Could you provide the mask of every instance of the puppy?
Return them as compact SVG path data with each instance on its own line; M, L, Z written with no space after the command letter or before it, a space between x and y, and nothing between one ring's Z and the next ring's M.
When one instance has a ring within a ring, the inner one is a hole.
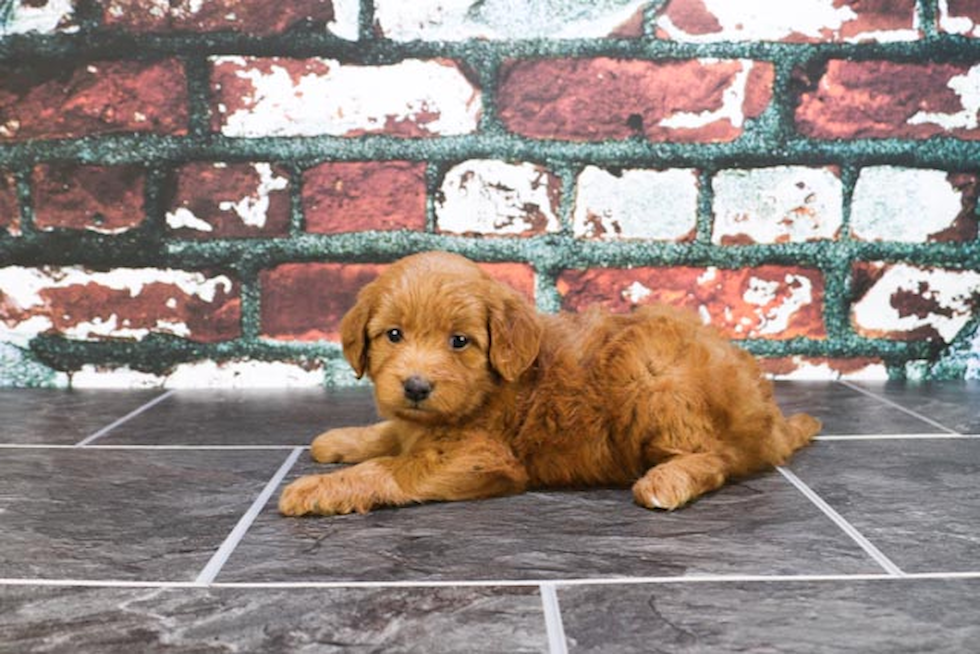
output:
M627 315L611 315L594 309L581 314L538 315L516 291L494 280L468 259L447 253L422 253L396 262L362 291L341 325L343 352L359 377L366 373L374 383L376 404L384 422L365 427L332 429L314 439L311 454L318 463L356 463L329 474L305 476L285 487L278 506L282 515L339 514L431 501L467 500L520 493L530 488L631 486L636 503L651 509L676 509L733 479L782 463L820 430L820 421L801 413L785 419L774 401L771 383L762 376L755 360L691 314L663 306L642 307Z

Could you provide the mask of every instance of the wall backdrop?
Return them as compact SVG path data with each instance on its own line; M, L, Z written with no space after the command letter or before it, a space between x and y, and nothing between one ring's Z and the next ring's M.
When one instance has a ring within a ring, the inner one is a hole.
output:
M353 382L337 342L338 321L360 287L393 259L419 250L444 249L467 255L524 292L542 311L577 310L596 303L618 312L655 300L689 307L757 355L775 375L817 377L979 378L980 241L976 222L980 158L980 3L970 0L565 0L104 0L1 0L0 5L0 385L309 385Z

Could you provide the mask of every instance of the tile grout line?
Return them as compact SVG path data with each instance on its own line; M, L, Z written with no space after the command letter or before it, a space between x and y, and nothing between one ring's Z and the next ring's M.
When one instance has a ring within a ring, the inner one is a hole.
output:
M139 415L166 399L176 392L172 389L163 393L152 400L134 410L79 442L75 444L75 447L85 447L94 441L103 436L122 424Z
M296 447L292 451L255 500L238 522L205 566L198 575L195 581L196 585L209 585L213 582L252 524L282 481L295 464L304 448Z
M427 580L413 581L260 582L217 582L206 584L195 582L112 580L90 579L0 578L0 586L128 588L247 589L257 590L270 589L292 590L305 589L354 589L475 587L480 588L542 588L542 586L673 585L717 583L808 583L862 581L967 580L980 579L980 571L905 573L901 576L884 573L773 575L755 575L749 574L648 577L621 577L542 580Z
M932 419L922 415L887 398L879 395L845 380L839 380L836 382L847 388L864 395L918 419L947 433L959 436L963 436L959 432L944 425Z
M550 654L567 654L568 650L555 583L540 583L538 587L540 591Z
M309 449L309 445L172 445L151 445L129 444L120 444L116 445L87 445L83 448L90 450L135 450L158 451L273 451L301 449L305 450ZM51 444L6 443L0 443L0 449L75 449L80 445Z
M919 434L842 434L818 435L814 437L813 441L867 441L890 440L957 440L967 438L973 438L973 436L957 433L923 433Z
M777 470L853 540L891 576L902 577L907 575L902 570L874 545L849 522L834 509L794 473L783 466L777 466Z

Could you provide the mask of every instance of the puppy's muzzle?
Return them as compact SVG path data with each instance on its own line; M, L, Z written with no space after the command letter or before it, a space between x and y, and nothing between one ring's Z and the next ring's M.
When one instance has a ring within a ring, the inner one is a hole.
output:
M417 375L412 375L403 382L404 395L407 400L417 404L425 400L431 395L433 389L431 381Z

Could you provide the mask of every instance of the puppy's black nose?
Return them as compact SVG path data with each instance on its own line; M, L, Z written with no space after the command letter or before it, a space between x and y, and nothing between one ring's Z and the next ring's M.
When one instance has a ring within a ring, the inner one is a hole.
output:
M428 398L432 391L432 384L426 379L417 375L413 375L403 382L404 394L408 400L418 403Z

